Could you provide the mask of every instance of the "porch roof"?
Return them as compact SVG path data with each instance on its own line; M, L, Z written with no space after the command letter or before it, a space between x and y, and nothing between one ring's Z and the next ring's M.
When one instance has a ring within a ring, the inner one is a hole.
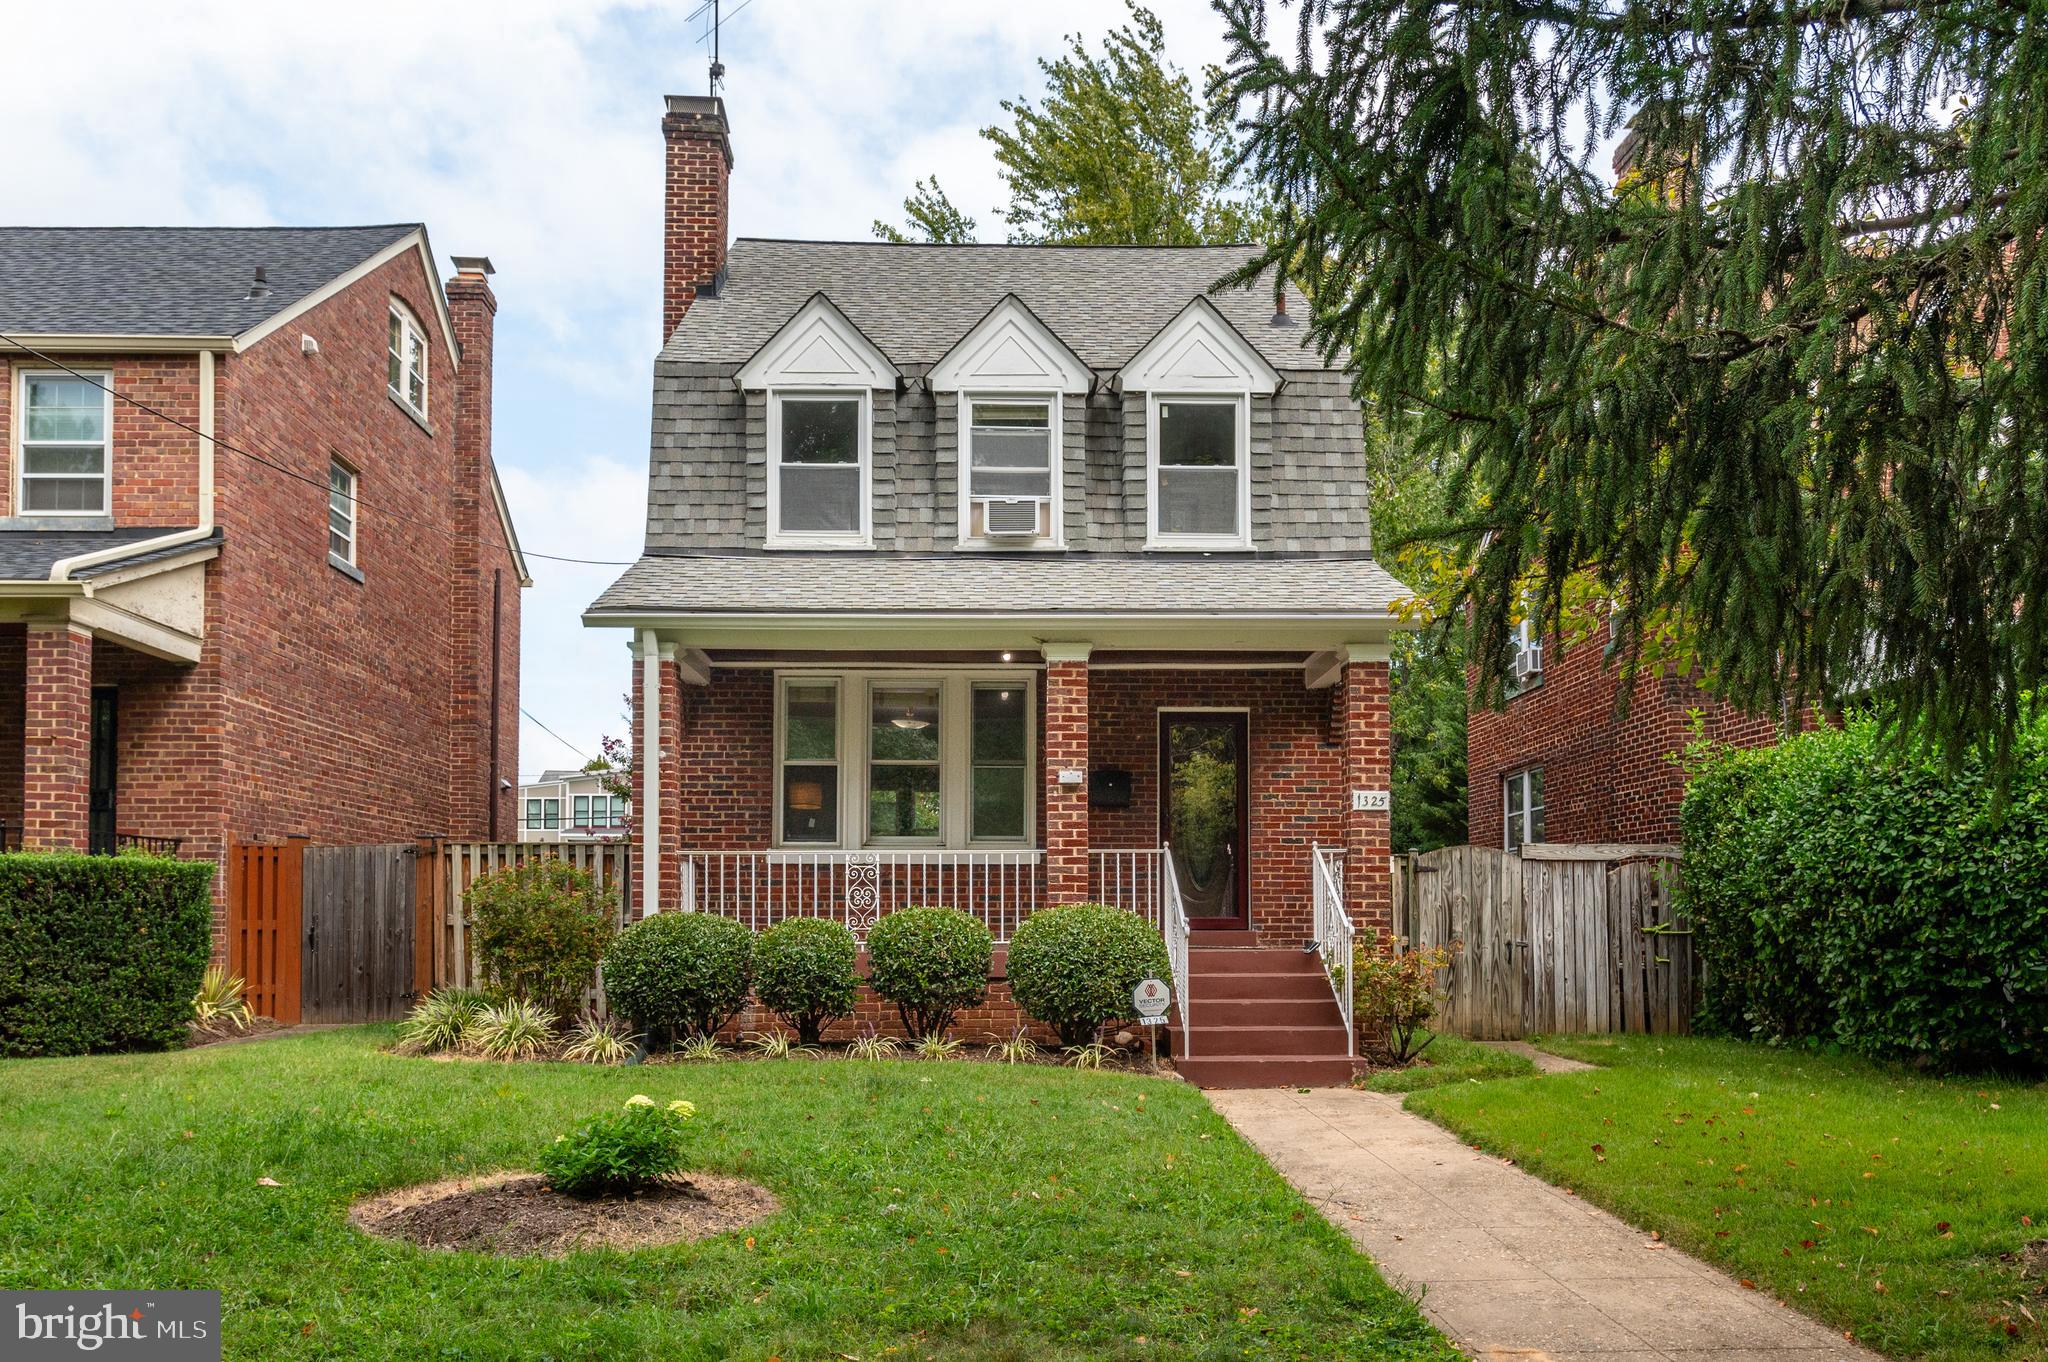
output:
M1384 623L1392 618L1392 605L1414 594L1369 556L1259 558L1228 555L1095 556L1070 554L759 553L646 554L588 607L586 624L607 624L657 616L930 616L1025 617L1071 614L1119 617L1349 618Z
M0 580L15 582L48 582L53 566L64 559L174 534L191 527L172 526L168 527L129 527L95 530L0 530ZM140 564L162 554L183 554L195 546L186 544L158 552L147 551L84 569L75 574L80 578Z

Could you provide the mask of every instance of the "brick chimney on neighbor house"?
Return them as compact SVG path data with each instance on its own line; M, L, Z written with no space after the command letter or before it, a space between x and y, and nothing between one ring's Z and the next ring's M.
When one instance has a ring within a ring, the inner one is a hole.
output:
M733 158L723 100L715 96L671 96L662 123L665 145L663 305L662 343L668 340L699 293L713 292L725 265L728 243L728 187Z
M492 427L495 297L487 279L495 272L487 256L454 256L456 272L443 288L461 361L455 371L453 515L457 536L451 544L452 620L451 770L460 774L450 793L451 835L495 840L512 835L510 792L504 789L505 775L516 768L516 726L508 726L505 716L507 686L516 699L516 667L508 680L503 653L508 609L516 611L517 581L507 581L503 530L498 516L492 478Z

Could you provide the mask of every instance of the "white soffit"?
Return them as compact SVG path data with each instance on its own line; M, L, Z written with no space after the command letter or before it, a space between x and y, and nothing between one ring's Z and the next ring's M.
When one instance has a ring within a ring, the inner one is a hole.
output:
M739 370L734 381L745 391L778 387L843 387L894 388L901 372L823 292L815 293Z
M1094 377L1086 364L1012 293L969 331L929 372L926 385L933 391L997 391L1087 393Z
M1279 386L1281 376L1205 297L1196 297L1122 368L1118 379L1125 390L1145 392L1248 392L1270 396Z

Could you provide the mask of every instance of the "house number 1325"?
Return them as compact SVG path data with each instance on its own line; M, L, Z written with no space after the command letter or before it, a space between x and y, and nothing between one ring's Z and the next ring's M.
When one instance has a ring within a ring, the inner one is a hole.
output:
M1391 811L1390 791L1355 789L1351 793L1351 808L1355 811Z

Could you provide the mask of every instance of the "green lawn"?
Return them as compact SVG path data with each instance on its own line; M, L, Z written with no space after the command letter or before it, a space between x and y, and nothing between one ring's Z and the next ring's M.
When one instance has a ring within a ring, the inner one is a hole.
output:
M166 1055L0 1063L0 1287L217 1287L224 1292L226 1354L233 1358L466 1359L859 1359L1454 1358L1447 1344L1188 1087L1154 1078L972 1063L771 1061L619 1070L402 1059L378 1052L390 1029L369 1027ZM358 1194L481 1168L530 1166L536 1147L581 1118L636 1091L697 1103L695 1166L753 1176L782 1197L784 1211L742 1236L631 1254L591 1252L552 1262L431 1252L360 1236L344 1220Z
M2043 1358L2047 1352L2048 1296L1998 1257L2048 1233L2048 1087L1987 1079L1923 1077L1854 1061L1724 1042L1660 1036L1548 1041L1546 1049L1610 1067L1524 1083L1443 1086L1409 1098L1408 1107L1702 1257L1894 1357L1960 1362Z
M1493 1049L1453 1035L1439 1034L1409 1067L1384 1069L1370 1074L1364 1085L1368 1090L1384 1093L1407 1093L1450 1084L1476 1082L1489 1079L1524 1077L1537 1073L1535 1065L1524 1056Z

